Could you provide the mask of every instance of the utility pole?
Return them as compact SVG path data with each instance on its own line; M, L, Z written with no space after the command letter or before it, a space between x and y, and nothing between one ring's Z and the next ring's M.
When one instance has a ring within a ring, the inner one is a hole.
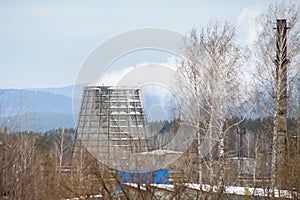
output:
M245 156L245 152L244 148L245 150L244 139L244 135L246 134L246 130L243 126L240 130L238 127L237 131L237 135L238 134L240 138L239 141L239 145L238 158L245 157L246 155Z
M240 176L244 177L244 165L243 167L244 163L243 160L245 156L245 150L244 152L245 147L243 139L244 139L244 135L246 134L246 129L243 127L239 129L239 127L237 127L237 133L239 136L240 137L239 142L238 156L239 166L239 172Z

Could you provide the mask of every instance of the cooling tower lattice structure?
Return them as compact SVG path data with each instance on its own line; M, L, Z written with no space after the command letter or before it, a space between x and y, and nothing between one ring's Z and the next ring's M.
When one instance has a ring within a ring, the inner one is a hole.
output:
M140 95L140 90L135 88L121 87L95 86L87 86L84 90L80 113L77 126L75 139L81 143L93 156L101 162L111 167L119 169L126 169L139 168L136 166L140 163L135 155L137 155L148 151L146 136L145 121L145 116Z

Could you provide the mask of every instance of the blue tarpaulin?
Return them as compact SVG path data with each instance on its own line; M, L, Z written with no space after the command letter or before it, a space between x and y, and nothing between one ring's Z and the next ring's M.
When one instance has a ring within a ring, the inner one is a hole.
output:
M123 171L117 170L117 178L120 182L121 183L128 183L147 184L170 184L169 180L168 171L167 169L158 169L160 170L146 171L139 171L135 170ZM121 190L120 186L119 188L118 186L118 190Z

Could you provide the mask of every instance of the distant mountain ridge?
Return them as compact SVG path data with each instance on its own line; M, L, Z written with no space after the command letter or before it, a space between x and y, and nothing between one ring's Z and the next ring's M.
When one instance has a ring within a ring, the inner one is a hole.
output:
M45 112L58 113L72 113L72 98L64 95L57 94L53 94L49 92L37 91L33 91L25 89L5 89L1 90L0 101L1 105L5 107L2 108L2 115L7 116L30 112L37 112L41 113Z
M0 89L0 119L2 123L6 123L13 127L19 127L20 130L33 131L44 131L48 130L62 127L69 128L75 128L72 111L72 100L73 86L66 86L68 87L56 88L40 88L18 89Z
M57 87L41 88L27 88L26 90L32 91L43 92L59 95L67 96L68 97L72 97L73 95L73 90L74 86L73 85L69 85L71 86Z
M52 129L61 128L75 128L72 105L73 91L73 85L55 88L39 88L17 89L0 89L0 123L7 123L13 126L17 126L20 130L33 131L31 130L42 132ZM153 105L157 105L162 103L162 99L146 91L142 93L143 95L144 107L146 111L151 110ZM80 106L81 104L81 100L75 99L75 105ZM149 120L149 112L146 112L147 119ZM80 85L78 89L83 89L84 85Z

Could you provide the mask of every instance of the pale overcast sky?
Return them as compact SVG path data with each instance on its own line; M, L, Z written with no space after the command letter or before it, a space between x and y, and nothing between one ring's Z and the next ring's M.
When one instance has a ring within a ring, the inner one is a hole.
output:
M120 1L113 0L67 1L56 0L50 1L35 0L28 1L0 0L0 88L56 87L72 85L82 64L92 50L98 45L117 34L139 28L152 27L170 29L185 34L195 27L204 26L209 20L214 19L222 21L226 20L237 26L240 41L244 44L249 44L255 39L253 19L267 8L270 3L275 1L267 0L212 0L208 1L196 0L185 1L175 0L162 1L157 0L147 1L136 0ZM293 0L299 4L299 0Z

